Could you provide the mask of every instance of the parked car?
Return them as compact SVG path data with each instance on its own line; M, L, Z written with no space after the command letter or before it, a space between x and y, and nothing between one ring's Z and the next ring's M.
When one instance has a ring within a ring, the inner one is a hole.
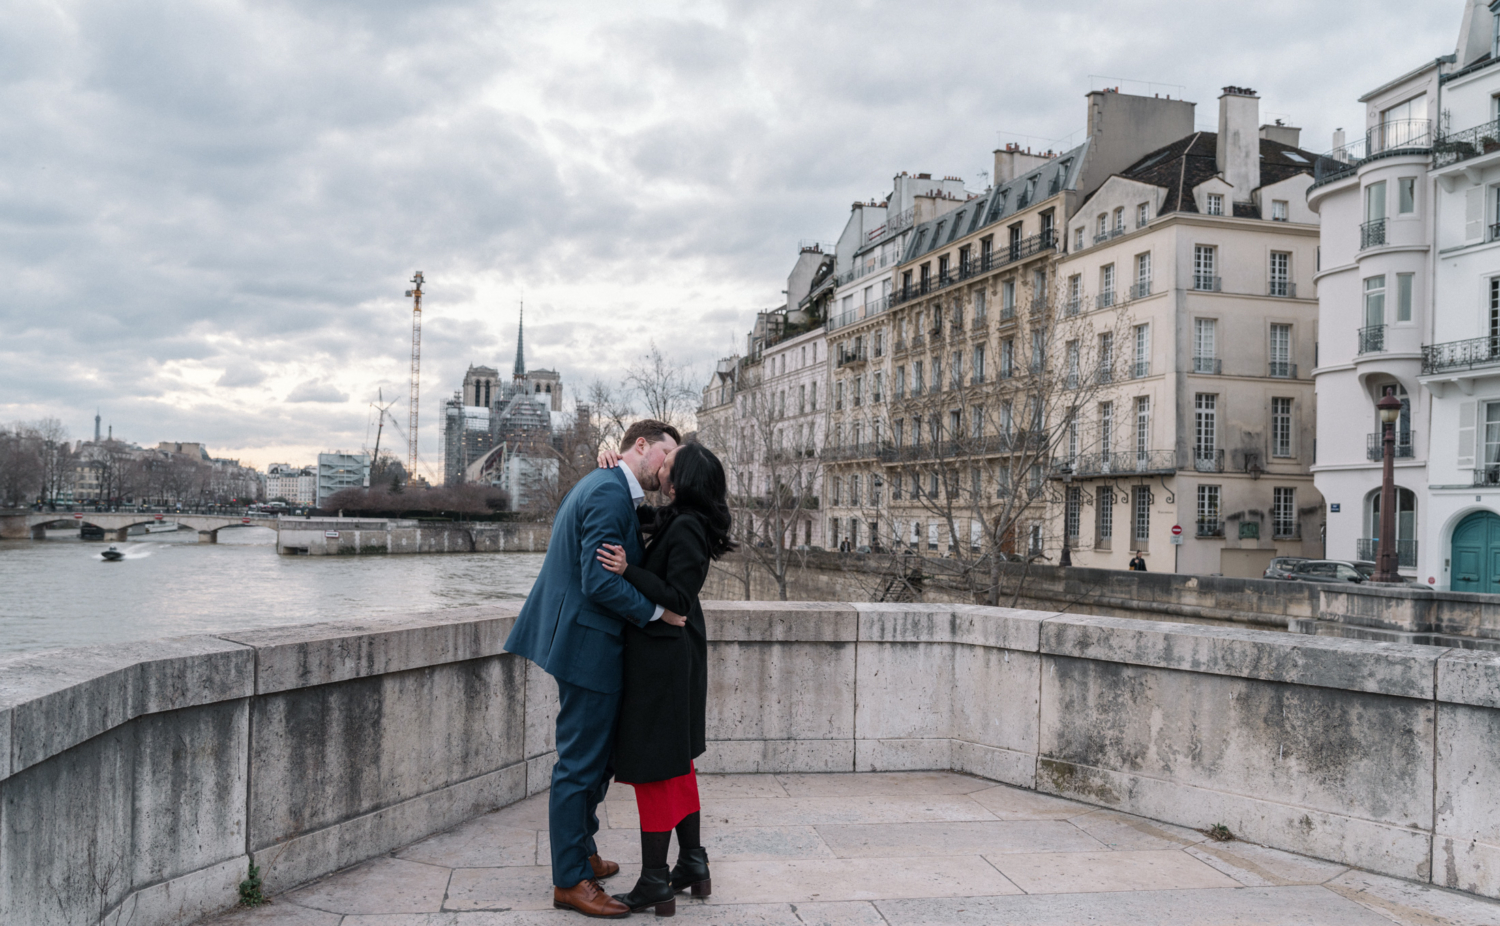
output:
M1267 579L1287 579L1294 568L1297 564L1309 561L1306 557L1285 556L1272 558L1263 575Z
M1371 571L1368 564L1358 564L1346 561L1328 560L1305 560L1295 564L1286 578L1293 581L1363 583L1368 579ZM1368 569L1360 569L1361 565L1365 565Z

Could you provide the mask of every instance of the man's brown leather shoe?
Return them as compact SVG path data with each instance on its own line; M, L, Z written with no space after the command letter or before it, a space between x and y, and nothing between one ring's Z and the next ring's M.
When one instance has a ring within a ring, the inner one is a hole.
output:
M625 904L605 893L595 879L586 879L569 889L554 887L554 907L564 909L572 909L587 916L602 918L624 918L630 916L630 910Z
M603 859L596 853L590 857L589 861L596 880L604 880L620 872L620 866L615 862Z

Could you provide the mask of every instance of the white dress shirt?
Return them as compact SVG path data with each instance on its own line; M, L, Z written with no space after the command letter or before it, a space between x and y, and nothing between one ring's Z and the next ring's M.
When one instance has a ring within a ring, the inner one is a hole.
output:
M635 473L621 460L617 465L623 472L626 477L633 507L638 507L644 499L645 492L641 486ZM656 604L653 616L648 620L653 621L661 618L665 610L663 606Z

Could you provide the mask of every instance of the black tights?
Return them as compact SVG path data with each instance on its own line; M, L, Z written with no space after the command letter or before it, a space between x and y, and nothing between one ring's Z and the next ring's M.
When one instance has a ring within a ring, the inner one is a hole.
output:
M672 831L650 832L642 830L641 835L643 868L658 869L667 867L667 857ZM676 825L675 831L678 837L679 853L683 853L700 847L700 812L693 812Z

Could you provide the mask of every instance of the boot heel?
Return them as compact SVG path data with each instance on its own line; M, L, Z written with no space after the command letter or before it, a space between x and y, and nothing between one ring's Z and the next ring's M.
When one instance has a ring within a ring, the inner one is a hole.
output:
M671 917L675 915L675 898L655 905L655 915L659 917Z
M706 897L711 895L711 879L707 879L703 881L690 886L690 892L692 896L701 897Z

